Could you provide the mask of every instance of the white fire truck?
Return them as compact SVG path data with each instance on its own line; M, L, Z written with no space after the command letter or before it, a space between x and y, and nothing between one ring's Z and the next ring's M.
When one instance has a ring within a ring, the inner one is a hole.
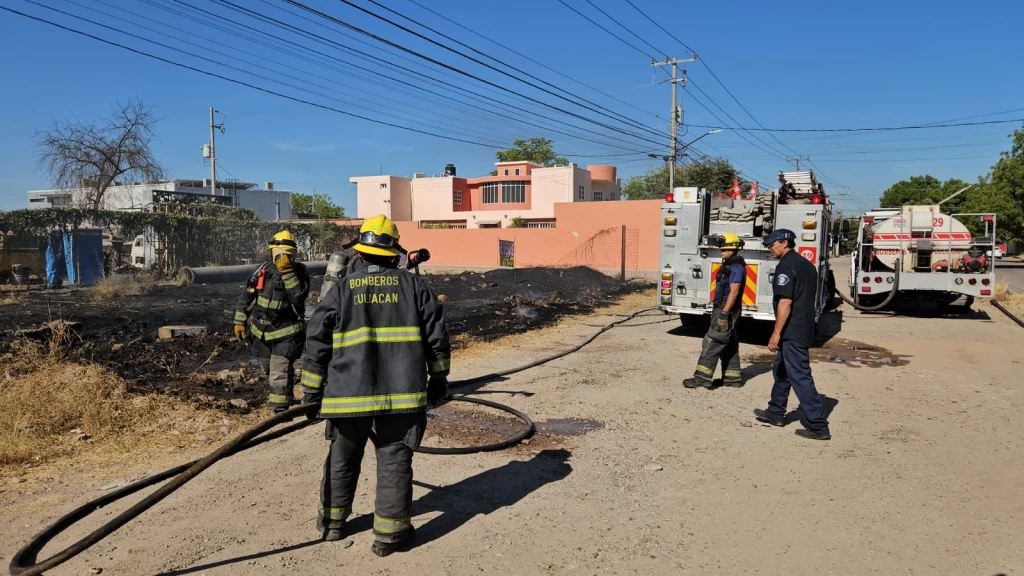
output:
M724 195L714 195L703 189L680 187L668 196L662 207L662 229L660 251L661 276L657 300L657 307L666 313L679 314L683 324L695 324L712 310L716 275L722 259L715 241L728 231L745 240L745 247L738 252L747 262L747 276L742 295L742 316L760 320L775 321L772 284L777 263L761 243L773 229L790 229L796 234L796 252L816 265L818 272L816 319L832 305L835 282L829 264L832 224L831 202L811 170L798 172L779 172L780 187L735 198Z
M861 306L876 306L893 296L909 296L930 301L940 306L947 305L965 295L970 304L975 297L991 297L995 284L993 255L996 244L996 216L992 214L943 214L939 205L908 205L901 208L876 210L867 213L862 217L857 234L857 248L851 261L850 296ZM971 224L981 235L975 236L965 223Z

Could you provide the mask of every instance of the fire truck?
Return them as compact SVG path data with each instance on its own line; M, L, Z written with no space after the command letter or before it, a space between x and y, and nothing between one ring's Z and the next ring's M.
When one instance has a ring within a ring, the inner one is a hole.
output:
M897 296L924 299L942 307L966 296L968 305L977 297L991 297L995 284L993 255L996 247L996 216L992 214L944 214L939 205L908 205L901 208L876 210L866 213L861 219L857 233L857 247L851 262L850 297L862 306L877 306ZM978 236L971 232L971 228L979 232Z
M818 271L818 279L815 320L832 305L835 281L829 265L833 216L831 203L821 184L816 181L813 171L779 172L779 188L760 191L755 187L747 194L713 194L704 189L679 187L667 196L661 210L660 283L656 306L664 312L679 315L683 325L696 324L712 311L716 276L722 259L718 245L723 234L734 233L744 240L745 246L739 253L747 263L747 275L742 293L742 316L759 320L774 321L773 290L774 271L777 263L761 243L773 229L790 229L796 234L796 252L814 264Z

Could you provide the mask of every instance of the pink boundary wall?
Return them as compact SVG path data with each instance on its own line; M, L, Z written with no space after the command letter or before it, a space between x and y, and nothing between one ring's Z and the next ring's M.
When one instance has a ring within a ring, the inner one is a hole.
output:
M555 204L556 228L456 229L418 229L416 222L397 222L401 236L401 244L408 249L428 248L431 253L430 267L498 267L498 240L515 240L516 266L520 267L556 265L575 250L604 229L615 228L615 232L601 239L601 250L595 250L598 261L591 260L591 266L607 271L618 270L620 260L621 226L625 225L636 244L637 264L630 267L643 272L653 272L659 270L659 245L661 200L644 200Z

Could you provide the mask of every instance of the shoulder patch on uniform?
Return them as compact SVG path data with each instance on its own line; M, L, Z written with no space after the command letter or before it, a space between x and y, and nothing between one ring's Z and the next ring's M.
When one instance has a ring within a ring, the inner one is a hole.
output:
M789 283L790 279L787 274L781 273L776 275L776 284L779 286L784 286Z

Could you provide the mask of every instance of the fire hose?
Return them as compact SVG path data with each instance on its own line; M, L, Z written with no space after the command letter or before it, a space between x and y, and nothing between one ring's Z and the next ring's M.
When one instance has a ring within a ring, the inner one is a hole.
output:
M249 429L204 457L139 480L84 504L58 519L31 539L12 558L9 568L11 576L36 576L54 568L83 552L146 511L220 460L305 428L319 421L306 420L263 434L276 426L290 421L316 409L317 404L303 404L279 413ZM50 557L37 562L37 556L45 545L74 524L100 509L127 496L169 479L166 484L78 541ZM443 448L421 446L416 451L429 454L469 454L503 449L517 444L534 433L535 425L527 415L515 409L496 402L458 395L448 400L482 405L504 411L518 418L528 425L525 429L511 438L483 446ZM450 390L489 381L526 370L566 356L581 349L606 331L654 308L649 308L638 311L606 325L579 344L569 349L514 368L449 383Z
M897 265L895 268L895 274L893 286L888 296L879 304L872 306L865 306L858 304L852 299L848 297L840 291L837 286L834 291L841 297L843 301L860 311L868 312L882 310L894 299L898 291L900 276L900 268L897 261Z

